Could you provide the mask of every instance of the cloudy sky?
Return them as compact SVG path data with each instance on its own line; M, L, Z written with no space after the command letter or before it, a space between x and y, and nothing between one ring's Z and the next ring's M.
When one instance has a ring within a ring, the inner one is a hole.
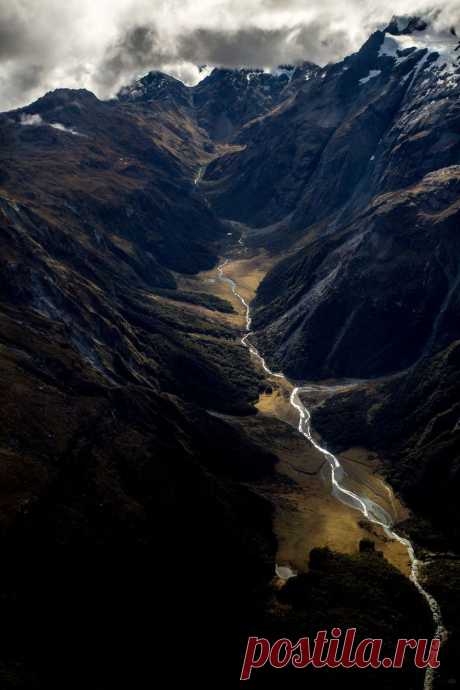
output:
M112 96L119 87L151 69L162 69L189 83L197 82L199 72L196 65L249 66L271 67L281 63L309 60L322 64L336 60L356 50L373 30L388 22L393 14L415 14L435 8L441 10L436 21L446 25L458 25L460 0L250 0L64 0L0 0L0 111L29 103L47 91L61 86L90 89L102 98Z

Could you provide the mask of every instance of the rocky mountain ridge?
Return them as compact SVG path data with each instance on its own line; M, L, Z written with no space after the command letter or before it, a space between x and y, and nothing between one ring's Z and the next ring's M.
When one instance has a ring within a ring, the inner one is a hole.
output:
M309 79L318 71L319 67L311 63L306 62L298 66L284 65L270 72L259 68L247 68L235 69L215 68L197 85L190 87L172 77L159 72L151 72L120 91L117 98L124 102L137 103L149 103L161 101L171 101L194 113L198 124L206 130L212 141L227 142L234 140L242 127L252 120L272 110L295 93Z

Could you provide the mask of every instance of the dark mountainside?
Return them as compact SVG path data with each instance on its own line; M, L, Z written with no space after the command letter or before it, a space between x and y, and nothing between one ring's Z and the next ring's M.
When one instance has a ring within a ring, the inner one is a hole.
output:
M420 441L406 469L408 485L424 484L423 476L437 475L436 505L441 502L454 520L440 519L447 531L458 532L459 524L454 498L458 488L456 461L458 446L455 343L460 337L458 313L460 297L460 42L454 31L438 36L422 22L413 21L406 26L394 22L386 32L376 32L358 53L320 71L283 107L249 125L253 132L243 131L240 140L247 142L245 149L217 159L206 176L218 210L233 197L233 218L257 228L250 236L252 243L270 247L283 257L261 282L254 305L254 324L258 343L274 370L281 369L293 379L374 378L406 371L397 380L375 384L387 392L387 404L368 415L366 403L353 413L372 421L374 448L406 448L413 433ZM351 421L346 426L337 414L337 443L365 443L368 437L364 424ZM320 431L333 444L336 438L322 423ZM249 200L263 198L261 214ZM436 508L423 499L424 510L436 514ZM430 454L421 450L429 435ZM442 483L451 485L447 497L441 488ZM440 463L435 459L438 453L446 458ZM279 210L273 215L270 204Z
M253 306L258 345L271 364L294 379L371 378L399 374L332 400L314 411L319 432L336 448L359 444L382 452L388 477L429 525L416 540L425 547L458 550L458 409L460 129L458 38L448 33L445 56L423 23L415 21L374 34L358 53L324 69L308 63L269 74L259 70L216 70L194 88L154 71L105 103L86 91L58 90L22 109L0 115L0 170L1 290L0 383L2 392L0 533L3 553L0 587L3 628L0 679L1 688L151 687L162 668L171 678L235 688L247 634L300 637L321 627L359 625L363 637L423 637L432 634L429 610L411 583L376 553L348 556L321 551L307 573L279 592L272 587L276 549L270 503L254 488L253 481L270 476L278 459L270 448L238 430L221 415L252 416L263 384L231 321L213 315L231 316L233 307L223 299L183 288L183 278L212 269L236 241L228 238L228 219L240 223L249 245L265 248L281 259L261 283ZM353 687L421 688L422 676L409 668L400 673L357 674ZM304 685L309 676L279 672L254 678L254 684ZM322 687L337 687L337 677L321 675Z

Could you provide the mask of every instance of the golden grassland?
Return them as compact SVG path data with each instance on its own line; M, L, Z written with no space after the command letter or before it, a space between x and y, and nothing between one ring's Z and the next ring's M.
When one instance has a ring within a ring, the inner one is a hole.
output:
M337 552L355 554L361 539L372 539L385 558L405 574L410 572L410 564L406 548L385 535L383 529L365 519L361 513L341 503L331 494L330 475L322 454L297 433L298 415L288 401L292 388L291 383L267 375L256 358L253 363L265 381L265 388L256 403L257 415L252 417L225 416L227 421L242 428L256 442L277 455L278 461L274 475L254 487L274 505L274 530L278 543L277 563L290 565L296 571L307 571L308 557L311 548L327 546ZM379 472L380 462L365 449L352 448L339 456L346 473L346 487L372 499L394 516L396 522L407 517L407 511ZM251 256L246 248L237 248L225 267L225 275L235 281L239 292L248 304L253 299L258 285L275 260L264 251ZM240 301L232 292L229 286L218 279L217 269L180 279L180 288L208 293L230 301L236 314L209 313L210 317L242 330L245 326L245 311Z

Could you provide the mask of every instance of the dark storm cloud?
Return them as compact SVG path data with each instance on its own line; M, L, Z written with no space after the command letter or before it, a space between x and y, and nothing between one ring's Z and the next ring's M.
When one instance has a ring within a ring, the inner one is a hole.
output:
M157 31L153 26L137 26L129 29L118 42L108 48L106 54L99 67L96 79L100 84L109 86L120 80L120 76L142 71L143 69L162 64L168 56L161 52ZM169 56L172 60L175 56Z
M196 64L205 64L229 67L235 67L243 65L262 66L301 58L304 48L296 41L289 48L287 40L292 29L261 29L257 27L232 31L202 28L178 37L173 46L169 48L162 44L158 30L152 26L138 26L131 29L114 45L109 47L107 54L101 64L98 78L102 83L109 84L121 74L125 75L134 71L138 72L149 67L160 68L164 65L180 60Z
M22 53L24 42L27 37L27 23L14 12L5 8L0 8L0 60L18 55Z
M14 70L11 75L18 93L26 93L41 84L46 68L41 65L35 65L29 64L27 65L18 65Z
M118 81L123 83L133 75L149 69L161 69L181 60L196 65L203 64L233 68L243 66L268 67L289 63L296 63L307 59L311 61L325 63L329 57L346 53L349 42L346 32L326 30L318 23L314 23L309 27L299 25L291 27L264 29L256 27L244 28L234 31L204 28L199 28L178 37L173 46L168 47L162 43L160 33L155 26L138 26L131 29L115 44L110 46L104 59L99 67L97 80L102 84L110 85Z
M288 49L287 37L293 31L289 29L261 29L256 27L249 29L242 29L238 31L229 33L224 31L205 29L200 29L182 38L179 48L181 54L187 61L230 67L236 67L241 65L258 66L270 65L277 62L286 62L289 57L297 58L298 49L293 50Z
M301 61L307 59L314 62L325 62L346 50L349 46L349 38L345 32L333 31L315 22L306 27L302 25L275 29L246 28L235 32L215 31L202 29L184 37L180 44L180 53L186 60L230 67L246 65L263 67Z
M30 94L38 95L43 88L47 86L48 78L53 71L61 53L63 38L62 34L53 36L57 26L62 33L68 30L69 14L53 0L41 4L27 0L0 0L0 110L27 102ZM68 63L65 68L71 68Z

